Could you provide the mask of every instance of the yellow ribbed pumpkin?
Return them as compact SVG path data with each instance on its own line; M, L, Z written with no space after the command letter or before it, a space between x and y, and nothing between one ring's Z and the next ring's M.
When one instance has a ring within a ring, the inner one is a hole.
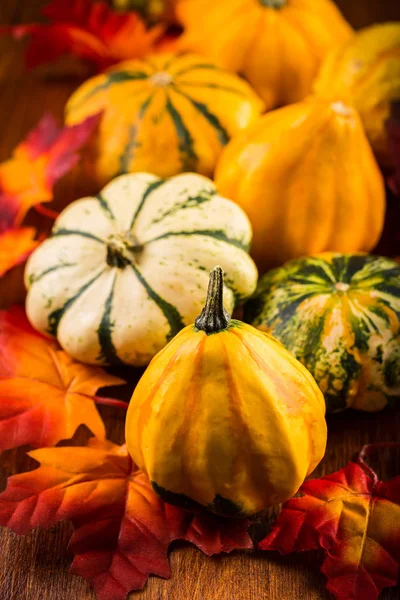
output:
M334 51L328 56L315 83L314 88L315 93L321 97L330 99L334 101L342 101L356 108L362 119L367 135L379 161L384 166L390 164L388 144L385 122L390 114L390 106L392 101L400 99L400 22L394 22L375 25L360 31L345 44Z
M319 388L308 371L274 338L230 317L223 307L223 271L217 266L211 273L208 295L205 307L195 323L182 330L152 361L136 387L129 406L126 423L126 438L128 450L136 464L147 473L156 492L169 502L189 507L196 503L220 514L238 516L254 514L268 506L285 501L297 491L304 479L316 466L324 455L326 442L325 403Z
M330 250L344 252L369 251L375 246L381 234L385 211L385 199L384 182L356 111L341 104L313 98L269 113L228 145L218 162L215 178L218 191L238 203L248 215L253 226L252 254L261 272L296 257Z
M184 50L199 52L221 63L224 67L243 74L270 108L302 100L310 91L313 80L322 61L328 52L352 36L353 31L331 0L179 0L177 4L177 16L186 29L179 45Z
M231 137L251 124L263 111L263 103L247 83L234 74L222 70L202 57L190 55L158 54L143 60L126 61L87 81L71 96L66 108L66 123L72 125L102 111L98 134L89 152L92 156L94 174L100 184L106 183L119 173L148 171L164 178L183 172L192 171L211 176L220 153Z

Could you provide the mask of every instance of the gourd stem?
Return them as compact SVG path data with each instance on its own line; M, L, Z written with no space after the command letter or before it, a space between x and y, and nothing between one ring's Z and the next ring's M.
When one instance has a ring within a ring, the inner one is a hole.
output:
M261 5L269 8L278 9L282 8L287 4L287 0L259 0L259 1Z
M130 232L126 232L125 234L114 234L110 236L107 242L107 255L106 260L108 265L112 267L123 268L134 261L135 255L139 253L143 250L143 246L138 241L134 235Z
M209 282L206 303L202 311L195 321L195 325L197 329L204 331L208 334L216 333L227 328L231 319L231 315L224 309L223 302L223 271L220 266L216 266L211 272Z

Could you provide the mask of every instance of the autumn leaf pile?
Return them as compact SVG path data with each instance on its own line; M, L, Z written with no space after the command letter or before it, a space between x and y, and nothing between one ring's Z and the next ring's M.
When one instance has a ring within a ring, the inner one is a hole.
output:
M27 138L16 147L11 158L0 165L0 277L10 269L23 262L38 244L38 233L33 227L20 227L30 208L39 207L41 203L51 201L53 197L53 187L56 181L72 168L79 158L77 151L86 142L96 123L96 118L91 117L76 126L60 128L53 117L48 114L43 117L35 129L28 134Z
M205 512L191 512L165 503L154 492L149 481L131 460L124 445L116 445L106 439L105 426L97 407L106 404L124 410L126 403L98 394L100 388L123 385L125 381L101 369L76 362L54 341L47 339L32 329L21 307L0 312L0 450L6 450L27 445L36 448L28 454L40 464L34 470L12 476L0 497L0 524L24 535L36 527L48 527L66 519L75 527L68 546L74 557L71 572L90 580L99 600L124 600L130 591L142 588L150 575L169 577L168 551L172 540L183 540L193 544L208 556L224 552L254 549L247 519L222 519ZM339 600L374 600L383 588L396 585L399 575L400 553L400 476L383 483L366 463L364 450L358 458L336 473L303 483L299 496L286 502L270 533L258 544L258 550L287 553L319 549L326 555L321 569L327 579L327 589ZM51 115L44 115L38 124L15 149L10 159L0 165L0 277L26 259L45 236L35 228L23 224L28 212L33 209L50 218L55 214L41 205L52 200L54 184L78 162L80 150L89 139L97 124L97 116L72 127L61 127ZM71 53L89 63L95 71L101 71L120 60L143 57L174 42L164 25L147 25L136 12L116 13L104 3L87 0L53 0L42 12L48 22L0 28L0 33L29 39L25 54L27 67L33 67ZM387 125L398 169L389 182L395 194L400 194L399 119L395 115ZM82 424L94 434L86 446L67 445L53 447L62 440L70 440Z

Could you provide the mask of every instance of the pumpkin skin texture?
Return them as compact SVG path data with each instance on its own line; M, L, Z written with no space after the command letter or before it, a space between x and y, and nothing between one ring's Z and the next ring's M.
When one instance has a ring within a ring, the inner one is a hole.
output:
M218 191L238 203L248 215L253 226L252 254L261 272L300 256L327 251L347 252L370 251L376 244L382 232L386 204L383 178L367 140L357 113L343 104L312 99L271 112L264 116L253 126L233 140L224 151L217 166L215 178Z
M400 265L387 258L357 254L327 253L292 261L262 277L256 293L245 309L245 320L263 331L267 331L286 346L307 368L315 378L325 396L328 412L352 408L373 412L380 410L389 402L400 396Z
M240 321L231 320L222 303L222 268L216 267L212 272L206 306L193 325L186 327L153 359L135 389L127 412L126 427L127 448L133 459L148 475L156 492L169 502L189 507L198 504L216 513L231 516L251 515L289 498L297 491L304 479L316 466L324 455L326 440L325 406L322 394L310 374L281 344L269 336Z
M146 61L134 60L121 63L101 74L86 81L71 97L66 106L66 122L71 126L103 110L97 135L88 151L88 163L98 181L103 184L115 176L127 172L149 171L161 177L169 177L184 171L195 171L208 176L212 175L221 150L231 137L252 123L262 112L264 105L247 83L235 75L224 71L200 57L189 55L181 56L165 53L149 57Z
M177 4L177 15L186 30L180 40L179 47L186 51L199 52L215 60L228 69L243 74L266 103L268 109L302 100L311 90L313 80L323 59L330 50L353 36L353 30L343 18L334 3L329 0L217 0L180 0Z
M368 138L382 166L391 166L391 160L385 123L390 115L391 102L400 99L400 22L394 22L371 26L358 32L354 37L329 55L324 63L314 86L315 93L321 97L336 101L340 100L354 107L359 113L363 122Z
M56 337L63 348L76 359L89 364L114 364L145 365L181 329L195 318L204 303L209 269L219 260L228 274L225 287L226 302L229 309L253 293L257 282L257 270L247 251L251 238L251 227L244 212L232 202L217 195L214 184L205 177L194 174L185 174L163 181L150 173L124 175L107 185L97 197L84 198L69 205L55 221L52 235L30 256L25 271L25 284L28 290L26 305L27 314L32 325L42 333Z

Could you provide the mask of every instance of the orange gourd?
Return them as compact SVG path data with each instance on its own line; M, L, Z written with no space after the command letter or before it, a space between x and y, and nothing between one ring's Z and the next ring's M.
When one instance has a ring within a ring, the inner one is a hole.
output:
M183 172L193 171L209 176L213 174L217 159L229 139L255 121L263 111L263 103L247 83L233 73L224 71L200 56L168 54L153 55L143 60L132 60L123 62L101 74L88 80L71 96L66 108L66 120L69 125L75 124L92 115L102 112L97 136L86 155L92 172L99 183L104 184L121 173L147 171L164 178Z
M328 56L315 83L314 88L315 93L321 97L336 101L340 100L356 108L362 119L367 135L380 163L384 166L389 166L391 161L385 124L390 115L391 102L400 99L400 21L375 25L361 30L351 39Z
M253 226L252 254L261 272L295 257L325 251L354 252L372 250L381 235L385 210L385 195L383 179L356 111L342 104L312 98L269 113L228 145L221 157L216 170L216 183L219 193L237 202L247 213Z
M155 491L169 503L182 505L188 508L201 505L218 514L239 517L255 514L269 506L285 501L297 491L307 475L313 471L324 455L326 443L325 402L317 384L305 367L274 338L230 316L223 306L223 273L221 267L215 267L211 273L206 303L195 322L184 329L153 359L135 389L127 413L125 433L128 450L134 461L148 476Z
M270 108L302 100L310 91L313 80L323 59L330 50L344 42L352 36L352 30L331 0L179 0L177 4L177 16L186 29L179 46L184 50L198 52L220 62L222 66L243 74Z

